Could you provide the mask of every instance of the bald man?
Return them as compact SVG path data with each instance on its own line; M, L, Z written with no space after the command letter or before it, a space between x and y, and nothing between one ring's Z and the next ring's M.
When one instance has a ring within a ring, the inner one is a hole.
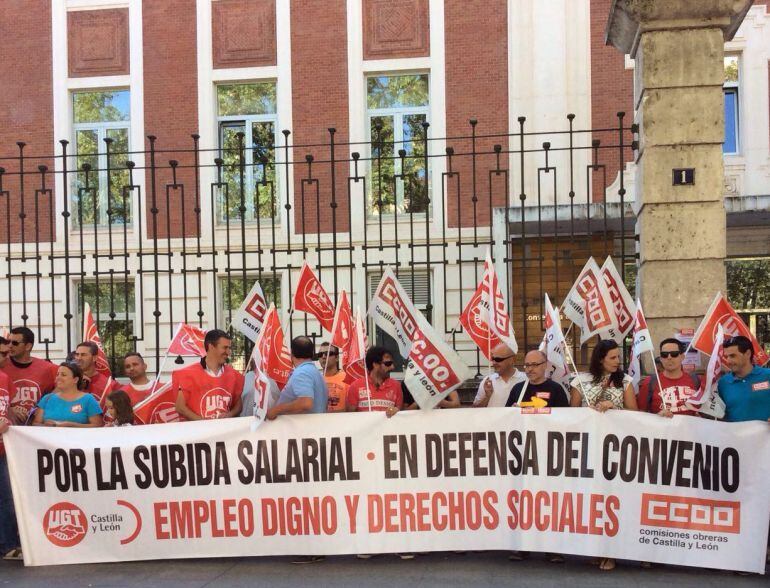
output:
M526 381L517 383L512 389L505 405L509 407L520 404L539 408L543 407L569 407L569 398L565 390L561 385L546 377L547 359L544 353L538 350L531 350L525 356L524 368L526 376Z
M492 365L495 373L485 377L479 385L478 391L473 403L474 407L504 407L514 385L526 380L526 376L515 367L515 354L504 344L499 344L492 349Z

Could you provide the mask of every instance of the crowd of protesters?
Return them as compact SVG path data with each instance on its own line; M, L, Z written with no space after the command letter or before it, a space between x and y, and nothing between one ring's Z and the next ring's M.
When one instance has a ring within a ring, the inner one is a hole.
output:
M70 355L72 359L57 365L31 355L35 336L29 328L19 327L10 330L9 339L0 337L0 548L5 559L22 559L2 435L10 426L26 425L64 427L130 426L135 423L132 407L146 398L161 384L147 377L147 366L140 353L130 353L123 358L127 384L108 379L96 369L97 344L83 341ZM697 407L687 403L702 385L698 377L683 370L684 346L677 339L665 339L660 345L660 374L643 380L636 395L629 376L622 369L621 348L612 340L602 340L593 348L588 373L576 375L566 387L547 377L547 358L541 351L531 350L525 354L522 373L516 367L516 354L502 344L492 350L491 361L494 372L481 380L472 407L590 407L602 412L610 410L641 410L669 417L676 415L698 416ZM401 410L419 409L405 385L389 376L396 367L396 359L386 348L375 346L368 349L365 360L366 376L350 382L340 365L339 349L324 342L317 354L313 340L302 335L291 340L291 359L294 369L282 390L271 379L267 415L269 421L290 414L380 411L391 417ZM252 415L254 402L254 370L243 375L230 366L231 336L216 328L207 333L204 341L205 355L199 360L172 373L172 386L177 389L176 410L183 420L216 419ZM724 360L730 371L720 378L717 391L726 405L725 421L770 420L770 369L754 366L752 341L737 335L723 342ZM443 410L462 406L456 390L438 404ZM606 557L600 561L600 569L612 570L616 562ZM559 554L546 554L550 562L564 561ZM523 559L527 554L513 552L509 559ZM297 561L319 561L320 557L308 557ZM400 554L409 559L414 554Z

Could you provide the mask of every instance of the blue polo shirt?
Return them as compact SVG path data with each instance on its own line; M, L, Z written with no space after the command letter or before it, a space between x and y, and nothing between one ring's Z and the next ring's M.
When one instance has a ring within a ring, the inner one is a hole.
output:
M726 406L725 420L732 422L756 420L770 420L770 368L755 367L745 378L738 378L732 372L721 377L718 383L718 392Z
M305 361L294 368L284 388L281 392L278 402L279 405L291 402L301 397L309 397L313 399L312 413L326 413L328 398L328 391L327 386L320 372L315 366L312 361Z

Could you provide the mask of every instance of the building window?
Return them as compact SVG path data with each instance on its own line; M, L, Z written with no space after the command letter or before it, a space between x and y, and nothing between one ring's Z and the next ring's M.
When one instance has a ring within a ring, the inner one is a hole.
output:
M131 192L123 188L129 184L129 173L126 167L130 148L129 129L129 90L111 90L107 91L73 93L73 128L77 171L72 192L73 225L77 227L100 226L131 223ZM108 157L105 139L110 140Z
M399 270L398 279L415 306L425 317L431 323L433 318L427 310L430 302L429 293L429 285L430 275L427 270ZM385 347L393 355L396 371L402 371L406 360L399 352L398 346L395 340L374 324L370 318L367 328L370 341L375 341L371 344ZM382 271L368 272L368 278L369 300L373 298L382 277ZM371 333L375 333L372 339Z
M723 89L724 97L724 118L725 128L723 148L723 154L737 154L740 148L739 137L740 122L739 101L740 71L740 64L738 56L725 56L724 61L724 69L725 73Z
M118 377L123 376L123 355L134 350L135 300L134 281L117 280L112 282L105 280L98 283L89 281L78 283L78 309L76 321L76 343L81 341L84 303L88 303L95 318L104 351L109 361L113 376Z
M425 160L424 123L428 122L429 108L429 87L427 74L411 75L383 75L367 77L367 115L371 149L371 164L369 178L369 213L373 215L400 213L427 213L429 195Z
M727 292L728 299L763 347L770 352L770 282L767 278L770 273L770 257L760 258L734 259L726 260Z
M256 280L259 279L268 307L272 302L279 311L281 307L281 280L279 275L263 273L261 277L255 276L247 276L245 283L242 277L226 277L221 279L222 305L222 319L218 324L224 325L224 329L229 331L233 335L231 361L233 366L242 371L245 365L246 341L245 337L238 329L231 329L233 314L240 306Z
M217 201L217 221L224 224L234 221L254 221L258 219L276 219L278 190L276 184L275 151L277 127L276 82L258 82L260 83L217 85L217 94L220 156L223 161L221 186L218 190ZM245 212L241 215L241 195ZM243 143L239 138L239 133L243 133Z

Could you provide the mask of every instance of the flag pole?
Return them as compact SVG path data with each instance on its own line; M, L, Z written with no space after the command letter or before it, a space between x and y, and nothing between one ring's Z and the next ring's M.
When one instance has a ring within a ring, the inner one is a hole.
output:
M525 381L516 403L517 407L521 403L525 393L528 387L529 381L528 377Z
M156 376L153 382L150 393L147 398L149 399L154 393L155 391L161 375L169 354L168 348L163 358L157 371ZM171 341L173 342L182 327L183 323L181 321L177 326L173 333Z
M665 400L662 393L663 389L656 363L655 362L655 356L653 351L649 350L653 363L653 370L655 374L657 380L659 393L664 410L668 408Z
M357 321L355 327L356 334L355 335L358 339L358 346L362 351L366 348L362 338L363 332L360 326L362 321L359 305L356 308L356 317ZM368 411L372 412L371 399L371 394L369 384L369 375L365 360L364 361L364 379L367 393Z

